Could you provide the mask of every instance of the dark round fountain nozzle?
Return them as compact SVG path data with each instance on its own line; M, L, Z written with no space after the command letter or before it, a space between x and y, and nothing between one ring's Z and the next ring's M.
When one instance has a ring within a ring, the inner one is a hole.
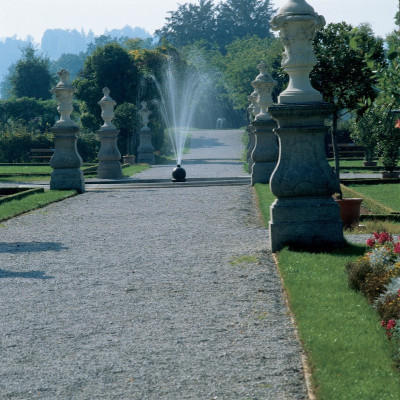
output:
M186 172L179 164L173 169L172 174L172 179L171 177L172 182L185 182L186 180Z

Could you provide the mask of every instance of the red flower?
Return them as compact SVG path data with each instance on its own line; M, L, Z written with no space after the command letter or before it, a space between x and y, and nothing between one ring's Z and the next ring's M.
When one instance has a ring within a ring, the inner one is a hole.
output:
M374 232L373 234L375 239L378 240L379 240L380 236L380 232L378 231L379 232Z
M396 128L400 128L400 119L396 120L395 126Z
M393 329L396 325L396 321L394 319L390 319L387 324L386 327L386 329Z
M375 244L375 240L372 238L370 238L366 241L366 245L370 247L374 247Z
M393 239L392 235L391 235L386 232L382 232L379 236L378 242L381 244L383 244L387 242L392 242L393 240Z
M393 248L393 252L397 254L400 254L400 242L396 243L395 243Z
M386 325L384 321L382 319L381 324L382 327Z

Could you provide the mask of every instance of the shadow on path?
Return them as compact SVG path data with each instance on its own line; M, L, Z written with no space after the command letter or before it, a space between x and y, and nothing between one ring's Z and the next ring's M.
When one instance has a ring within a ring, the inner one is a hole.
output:
M193 138L193 136L190 140L190 149L206 148L222 146L227 146L226 144L222 143L221 143L219 138L210 138L202 136L202 137Z
M36 279L43 279L41 280L53 279L53 277L51 276L46 276L44 271L37 271L17 272L0 269L0 279L5 278L15 278Z
M12 243L0 242L0 253L8 253L31 252L57 251L67 250L69 248L62 245L62 243L56 242L16 242Z

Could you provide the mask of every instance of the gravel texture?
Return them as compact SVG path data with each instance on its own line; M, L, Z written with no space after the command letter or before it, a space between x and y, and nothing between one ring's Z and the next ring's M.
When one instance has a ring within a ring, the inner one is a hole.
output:
M301 364L301 351L283 299L280 281L268 247L268 231L262 226L251 186L221 186L142 189L106 190L92 191L8 221L1 229L0 258L1 321L0 374L0 399L163 399L170 400L253 399L307 399ZM206 158L214 158L208 165L219 165L227 175L231 165L233 177L242 172L222 155L240 151L240 139L237 134L231 144L227 138L219 160L206 151L208 140L196 142ZM203 172L203 166L193 170Z

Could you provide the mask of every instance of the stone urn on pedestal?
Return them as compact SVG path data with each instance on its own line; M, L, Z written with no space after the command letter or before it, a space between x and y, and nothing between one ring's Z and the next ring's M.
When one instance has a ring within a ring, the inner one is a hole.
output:
M278 105L269 106L268 112L279 123L275 131L279 138L280 150L278 164L272 175L270 183L271 191L278 198L271 206L270 234L272 251L277 251L289 244L314 247L323 246L336 247L343 244L343 229L339 207L332 197L334 193L340 192L340 184L326 159L324 143L328 128L323 122L332 114L333 105L323 102L322 95L310 85L309 74L317 61L313 51L312 43L316 30L324 27L325 19L316 13L312 7L304 0L289 0L271 21L272 30L278 31L284 46L282 65L290 79L287 89L278 97Z
M111 122L114 117L114 107L116 106L116 102L109 96L110 91L106 86L103 90L104 97L98 102L102 110L101 115L104 122L100 129L97 133L101 143L101 146L98 155L99 162L97 176L100 179L121 179L122 175L121 162L120 164L121 155L117 146L117 140L119 131Z
M138 163L146 163L152 165L156 164L155 163L154 148L151 141L152 135L150 128L147 126L149 122L149 116L151 115L151 111L148 109L146 100L141 102L142 107L139 112L141 120L143 126L140 130L140 144L137 150L138 152L138 160L137 158Z
M247 152L246 154L247 156L248 170L251 175L252 172L252 167L254 163L251 156L255 146L255 129L252 123L255 117L260 111L260 109L257 101L258 97L258 93L254 90L248 97L250 104L247 109L249 114L250 119L250 123L247 128L248 138Z
M254 129L255 139L255 144L251 156L253 163L251 177L252 186L256 183L269 183L272 173L276 166L279 154L278 142L273 130L276 126L276 122L271 117L267 111L268 106L272 105L272 91L276 83L267 71L267 63L261 62L257 67L261 72L252 83L252 85L258 94L257 102L259 107L259 112L252 123Z
M71 120L70 115L73 110L72 101L73 95L77 90L69 84L69 72L63 68L58 74L60 81L50 92L55 95L58 105L58 111L61 117L50 130L54 135L54 140L55 144L54 153L50 161L50 166L54 169L51 174L50 187L51 190L76 190L82 194L85 190L85 183L83 173L81 169L82 163L82 159L78 153L77 148L77 134L79 130L75 123Z

